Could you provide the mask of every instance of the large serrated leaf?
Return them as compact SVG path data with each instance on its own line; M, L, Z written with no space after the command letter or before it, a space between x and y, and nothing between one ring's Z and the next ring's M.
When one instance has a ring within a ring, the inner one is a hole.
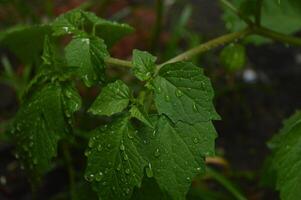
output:
M107 126L93 130L93 136L89 142L89 148L86 154L88 157L88 161L85 178L92 183L93 187L101 199L107 200L116 199L129 199L135 186L140 187L143 175L143 170L146 162L139 153L137 146L140 142L133 128L129 122L129 118L125 116L117 119Z
M89 112L90 112L96 115L105 115L110 116L123 110L128 106L130 97L130 90L126 84L119 80L109 84L105 87L102 90L100 94L93 103L89 110Z
M99 81L104 80L104 68L105 70L104 58L108 56L109 54L107 50L103 40L99 38L95 37L77 37L71 41L65 49L66 58L68 66L78 67L78 74L83 80L85 84L89 87L98 82Z
M173 122L182 121L190 123L220 119L219 115L216 112L212 101L214 94L210 81L203 73L202 69L197 67L191 63L183 62L178 62L176 63L168 64L162 67L158 76L154 79L155 95L155 103L159 113L165 113Z
M269 143L269 147L273 150L272 155L268 158L270 159L269 164L268 170L276 173L276 187L280 192L281 199L286 200L293 200L301 198L301 190L300 192L301 184L301 175L300 171L301 167L301 119L301 112L298 112L285 121L284 126L278 134L274 136L272 140Z
M155 67L155 65L156 57L147 52L142 51L138 50L135 49L133 52L133 57L132 59L133 67L132 69L135 76L139 79L143 81L149 79L152 75L154 71Z
M17 144L17 152L16 157L20 159L22 165L29 174L34 182L38 181L40 176L44 174L50 167L51 159L56 156L57 142L63 137L64 137L68 130L68 118L70 119L72 113L79 109L80 105L80 99L76 100L72 99L72 106L68 98L73 98L73 95L68 97L68 92L70 92L70 88L57 84L47 84L35 92L30 98L25 101L18 112L14 121L14 126L11 132L12 135ZM66 113L70 113L67 117Z
M148 167L146 170L147 176L153 176L162 190L168 192L172 199L185 199L185 196L189 189L192 180L196 175L204 172L205 168L205 156L212 155L214 154L214 143L216 136L215 130L211 122L202 122L191 125L183 122L179 122L174 126L166 117L162 116L158 121L154 129L149 128L145 128L140 131L139 134L143 143L140 151L143 152L148 159L149 163Z

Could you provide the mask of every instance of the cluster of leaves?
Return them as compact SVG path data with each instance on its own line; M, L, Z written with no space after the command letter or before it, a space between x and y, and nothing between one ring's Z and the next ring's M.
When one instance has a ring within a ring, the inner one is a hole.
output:
M85 179L90 182L93 188L101 199L130 199L135 188L140 188L143 180L148 179L155 180L162 192L173 199L184 199L193 178L205 171L205 157L214 154L214 143L216 134L212 121L220 118L216 112L212 102L214 94L210 81L204 74L202 69L188 62L178 62L165 65L159 68L155 65L156 57L146 52L134 50L132 60L132 72L144 85L144 91L148 94L146 99L141 95L134 96L133 91L121 80L107 83L105 73L105 59L109 57L108 47L133 30L130 26L101 19L92 13L79 10L74 10L60 16L52 23L47 25L30 27L18 27L7 31L0 36L5 45L27 62L33 62L43 47L42 61L35 76L29 84L22 98L22 104L15 118L11 132L12 137L17 145L16 156L34 183L38 182L41 176L51 169L51 161L57 154L58 142L74 133L73 114L81 108L81 98L75 86L77 78L81 80L87 87L98 85L102 86L101 92L88 110L93 115L107 116L111 117L111 122L92 131L86 152L87 160ZM22 49L17 48L27 37L25 33L35 35L34 52ZM63 57L56 46L58 38L71 34L71 40L64 48ZM19 42L13 39L18 38Z

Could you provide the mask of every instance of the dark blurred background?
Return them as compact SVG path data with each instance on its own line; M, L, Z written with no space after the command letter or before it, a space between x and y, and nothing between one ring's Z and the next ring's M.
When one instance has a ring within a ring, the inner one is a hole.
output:
M217 110L223 120L215 122L216 128L219 135L216 146L217 154L221 161L215 160L211 163L225 178L230 180L249 199L278 199L278 193L263 184L261 173L265 158L269 153L266 143L280 128L283 120L289 116L297 109L301 107L301 49L277 43L269 43L258 46L250 44L246 45L247 61L244 68L234 73L228 73L219 62L219 48L197 57L193 61L204 68L206 75L210 77L216 93L215 104ZM128 23L136 29L134 33L126 37L112 47L111 52L112 56L129 60L134 48L150 51L158 57L160 61L164 61L198 44L228 32L222 19L222 12L217 0L165 0L162 8L157 5L159 1L143 0L104 0L100 1L68 0L47 0L43 1L35 0L0 0L0 30L19 24L35 24L48 22L60 14L77 7L89 10L104 18ZM9 138L4 134L7 127L18 109L19 103L18 96L28 81L24 75L27 67L0 43L0 160L0 199L32 199L31 190L26 178L19 166L14 156L14 146L9 142ZM40 199L64 199L60 194L65 192L68 182L67 174L64 169L58 167L47 175L40 192ZM232 199L225 189L209 177L201 178L201 187L193 188L189 195L189 199ZM87 105L94 99L98 92L97 88L87 89L80 86L80 93ZM112 68L108 72L112 77L121 75L129 82L135 82L127 70ZM87 130L96 125L90 121L86 123L79 120L86 120L79 115L78 126ZM156 27L156 13L158 9L163 9L160 25ZM4 70L9 65L13 71L13 75L9 77ZM214 193L221 195L214 197Z

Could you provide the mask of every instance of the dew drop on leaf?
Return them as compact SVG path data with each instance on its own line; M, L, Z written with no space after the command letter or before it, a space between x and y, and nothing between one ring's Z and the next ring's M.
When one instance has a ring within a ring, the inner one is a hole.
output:
M120 146L120 150L123 151L125 150L125 148L124 144L121 144Z
M153 178L153 173L151 163L149 163L145 170L146 170L146 173L147 177L151 178L152 176Z
M103 173L102 172L98 172L95 176L95 180L99 182L103 177Z
M179 97L183 96L183 92L180 90L176 90L176 96Z
M194 138L193 141L196 145L198 142L198 138Z
M130 174L130 169L128 167L125 171L126 174Z
M169 95L167 95L166 94L165 99L167 102L171 100L170 99Z
M159 157L160 155L160 150L157 148L154 153L155 158L156 157Z

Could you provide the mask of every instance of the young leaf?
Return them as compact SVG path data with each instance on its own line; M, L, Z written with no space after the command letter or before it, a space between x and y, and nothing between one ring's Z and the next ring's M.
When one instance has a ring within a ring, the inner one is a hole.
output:
M220 119L219 115L215 112L214 106L212 102L214 94L210 81L203 73L202 69L197 67L191 63L183 62L178 62L176 63L168 64L162 67L158 76L154 79L155 93L155 103L159 113L164 113L175 123L179 121L190 123Z
M133 28L128 25L124 24L120 24L116 22L112 22L98 17L93 13L76 9L59 16L52 24L54 35L77 34L83 31L89 32L89 31L98 36L104 40L107 46L112 46L115 42L119 40L126 35L132 32Z
M139 134L143 143L140 151L143 152L148 159L149 163L146 172L149 177L153 176L162 190L168 192L172 199L185 199L185 196L190 186L192 178L196 175L204 172L205 168L205 156L212 155L214 154L214 143L216 136L215 130L211 122L201 122L191 125L179 121L174 127L166 117L162 116L159 119L154 129L149 128L145 128L140 131Z
M66 58L68 66L78 67L78 73L81 77L86 85L89 87L98 82L99 81L104 79L104 68L105 70L104 58L108 56L109 54L107 50L103 40L99 38L95 37L77 37L71 41L65 49Z
M63 86L55 84L47 84L38 90L23 104L18 112L14 121L14 126L11 133L17 144L17 152L16 157L20 159L22 165L29 174L34 182L38 181L40 176L44 174L50 167L50 162L52 158L56 156L57 143L66 133L68 125L67 119L68 119L72 113L79 109L80 105L80 99L74 100L68 100L69 97L64 94L69 92L71 88L66 88ZM70 115L64 115L67 111ZM70 101L73 102L71 107ZM70 102L66 104L62 102Z
M274 136L272 140L269 143L269 147L273 150L272 155L269 159L271 159L269 167L270 171L276 172L276 188L280 191L280 195L281 199L286 200L291 200L298 199L301 195L300 189L301 185L301 175L300 171L301 167L301 152L300 148L301 144L301 112L298 112L284 122L284 126L278 134Z
M150 121L148 114L142 110L144 109L137 106L134 105L134 107L133 105L129 111L132 118L133 117L139 120L145 124L146 125L150 127L153 127L151 120Z
M38 59L43 48L43 43L45 35L50 34L51 28L47 25L41 25L29 26L16 26L9 29L3 32L0 32L0 43L2 47L6 47L12 51L20 60L26 64L31 64Z
M155 65L156 57L147 52L142 51L138 50L135 49L133 52L133 56L132 61L133 65L133 69L132 69L135 76L142 81L148 80L152 75L154 71L155 67Z
M128 116L118 117L114 122L107 126L94 130L94 135L89 142L89 148L86 154L88 157L88 161L85 178L92 183L93 188L98 194L100 198L106 200L117 199L128 199L131 197L134 187L140 187L143 175L143 171L146 161L141 156L137 148L137 144L139 143L136 133L130 123Z
M109 84L105 87L102 90L100 94L96 99L88 111L96 115L105 115L110 116L123 110L128 106L130 97L130 90L126 84L119 80Z

